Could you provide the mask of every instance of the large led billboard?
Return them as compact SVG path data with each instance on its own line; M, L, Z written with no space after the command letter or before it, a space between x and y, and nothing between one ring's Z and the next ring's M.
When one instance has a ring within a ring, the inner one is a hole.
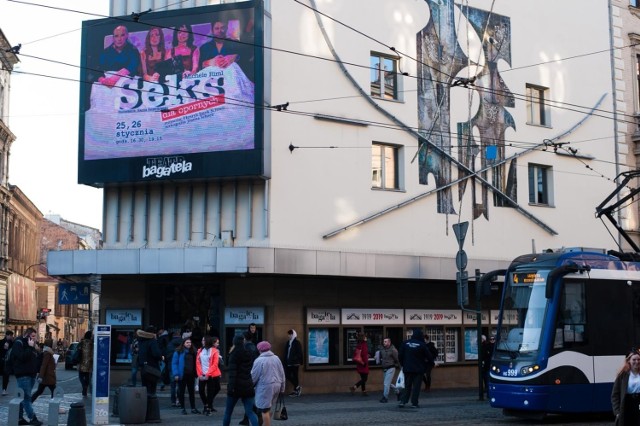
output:
M99 187L109 183L252 176L264 176L263 123L263 17L262 2L257 0L237 3L158 12L88 21L83 23L82 38L80 117L78 182Z

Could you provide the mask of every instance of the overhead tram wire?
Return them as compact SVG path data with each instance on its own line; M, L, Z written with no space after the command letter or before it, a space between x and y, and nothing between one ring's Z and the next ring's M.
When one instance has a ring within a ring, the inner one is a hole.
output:
M390 126L386 125L386 127L393 128L393 126ZM575 112L582 113L582 111L581 111L577 111ZM291 53L297 53L295 52L287 51ZM326 58L320 58L318 59L323 59L327 60ZM249 104L250 106L254 106L255 105ZM40 59L45 60L47 59L40 58ZM557 107L556 105L556 108L563 108L561 107ZM270 107L266 107L264 108L268 108ZM603 118L607 118L609 117L605 117ZM129 22L128 19L127 22ZM635 124L635 122L632 123ZM253 45L256 46L258 45ZM311 55L306 55L309 56ZM319 57L314 57L317 58ZM314 114L309 114L312 115ZM327 59L329 60L331 59ZM68 63L67 65L69 65ZM369 68L368 66L367 68ZM239 103L238 105L240 105ZM452 132L451 134L453 134Z
M238 41L233 40L236 43L299 56L331 62L339 62L334 59L313 55L251 43ZM14 2L33 6L53 8L58 10L85 14L95 16L113 19L118 21L130 23L132 21L127 18L109 16L50 6L27 2L20 0L7 0ZM544 104L557 109L566 110L579 113L585 112L556 105L569 105L574 107L588 109L589 107L558 101L549 100ZM388 47L398 53L402 53L393 48L329 16L318 11L322 15L337 22L354 31L377 42L386 47ZM360 68L373 69L370 66L340 61L340 63ZM496 90L475 87L476 89L499 95L505 91ZM509 92L505 92L520 100L527 100L526 95ZM189 33L212 39L217 39L209 34L202 34L191 31L185 31ZM412 76L405 73L396 73L396 74L420 80L417 76ZM591 114L599 117L612 120L615 118L596 114ZM318 10L300 3L299 0L293 0L297 3L312 10ZM636 124L635 120L631 121L617 120L630 124ZM452 86L455 84L444 80L444 82L435 82L446 84ZM144 22L137 23L150 26L157 26L157 25ZM617 114L632 118L636 117L626 114ZM159 26L164 29L175 30L171 27L167 27ZM419 64L435 70L427 64L421 63ZM603 110L597 110L600 112L613 114L613 113ZM437 70L441 73L451 77L448 73ZM407 55L403 55L417 62L417 60ZM188 0L184 0L173 4L178 4ZM536 100L531 103L539 103Z

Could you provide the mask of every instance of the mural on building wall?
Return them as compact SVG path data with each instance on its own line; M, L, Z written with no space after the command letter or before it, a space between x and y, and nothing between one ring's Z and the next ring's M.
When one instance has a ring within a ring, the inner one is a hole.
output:
M421 149L419 155L419 183L428 184L428 175L432 174L438 189L437 207L438 213L455 214L454 197L451 182L478 172L480 177L493 185L493 206L512 206L501 194L505 195L517 202L516 159L500 164L505 159L504 140L506 128L516 128L512 115L505 109L515 107L514 97L500 76L497 64L500 59L511 65L510 18L494 13L464 6L459 9L481 41L483 61L466 57L460 45L456 29L455 6L453 0L426 0L430 10L430 20L424 29L417 34L418 82L418 117L421 140ZM458 85L474 87L480 98L480 103L475 115L469 121L457 123L457 134L451 134L450 94ZM472 193L474 219L480 216L489 217L489 188L485 185L475 185L476 178L472 177L459 183L457 197L460 201L468 188ZM457 77L468 65L478 73L467 80ZM480 140L475 140L473 133L475 127ZM454 164L458 165L457 175L451 168Z

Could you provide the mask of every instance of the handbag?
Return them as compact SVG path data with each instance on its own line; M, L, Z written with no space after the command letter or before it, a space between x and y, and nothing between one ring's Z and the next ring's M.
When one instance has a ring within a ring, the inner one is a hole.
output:
M362 357L361 350L360 348L357 348L354 353L353 357L353 361L359 364L364 364Z
M155 377L156 379L161 377L161 370L145 363L143 366L142 373L151 376Z
M274 412L274 419L277 420L286 420L288 419L288 415L285 404L284 395L283 393L280 393L277 400L276 405Z

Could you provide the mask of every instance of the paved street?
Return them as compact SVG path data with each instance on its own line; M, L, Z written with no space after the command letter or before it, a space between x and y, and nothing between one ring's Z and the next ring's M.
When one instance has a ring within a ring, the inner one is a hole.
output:
M570 417L562 416L547 418L545 422L504 417L501 411L491 408L486 401L478 401L477 390L473 389L462 390L436 390L428 394L422 394L420 399L421 409L400 408L394 403L378 403L380 392L371 392L369 397L351 396L346 389L343 394L323 395L310 395L304 394L299 398L287 398L287 408L290 417L287 422L273 421L274 425L307 425L311 426L356 424L377 425L459 425L467 424L484 425L521 425L526 426L543 424L566 425L611 425L612 417ZM223 393L216 398L214 406L218 410L211 418L200 415L181 415L179 409L170 408L169 391L159 392L162 423L172 425L221 424L224 401ZM65 392L64 407L68 410L71 403L83 400L81 394L76 371L65 371L63 366L58 366L58 382ZM46 392L34 403L38 418L46 423L48 396ZM0 424L7 424L8 404L11 396L0 397ZM238 404L232 420L232 425L237 425L242 415L242 406ZM87 424L91 422L91 399L85 399ZM67 415L60 415L60 424L67 424ZM10 391L15 392L15 378L11 378ZM119 418L112 416L110 420L111 424L119 424ZM197 398L197 406L201 408L201 404Z

